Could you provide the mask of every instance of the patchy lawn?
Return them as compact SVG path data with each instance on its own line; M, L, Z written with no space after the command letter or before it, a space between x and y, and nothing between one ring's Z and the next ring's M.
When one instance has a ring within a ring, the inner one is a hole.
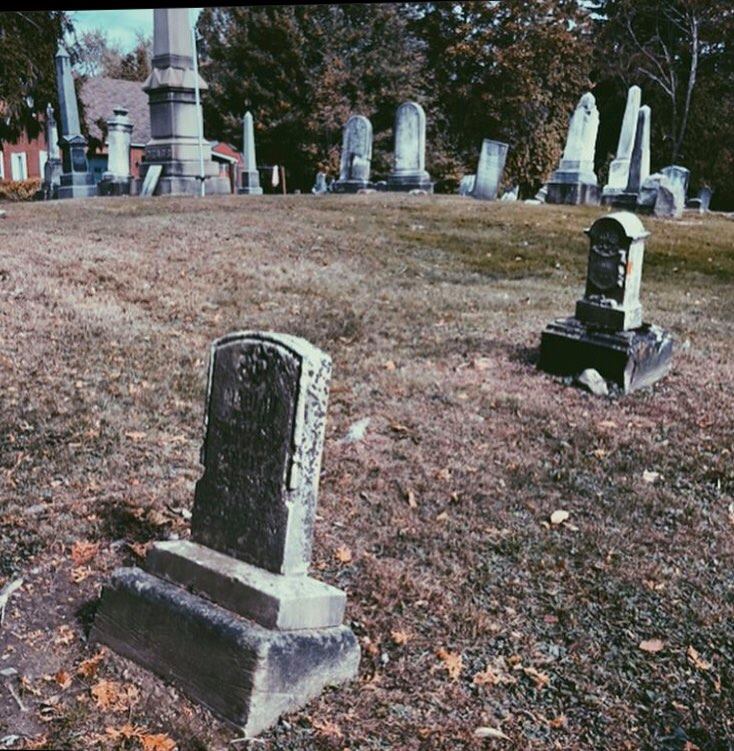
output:
M677 343L672 373L653 388L625 397L595 398L535 369L541 332L551 318L570 315L583 287L588 242L582 232L602 210L376 194L367 196L89 200L7 206L0 230L0 584L24 579L9 600L0 634L0 736L8 748L191 750L246 748L235 731L136 665L86 642L100 588L115 566L140 563L148 542L187 533L202 434L206 366L210 341L233 329L263 329L300 334L330 353L335 360L312 574L348 591L347 617L364 650L358 681L323 695L250 745L266 749L512 749L722 751L734 748L734 221L689 213L678 223L643 219L650 232L642 290L645 319L672 330ZM340 443L351 424L370 418L363 440ZM479 738L476 728L499 729L508 739ZM549 523L556 510L569 512L566 522Z

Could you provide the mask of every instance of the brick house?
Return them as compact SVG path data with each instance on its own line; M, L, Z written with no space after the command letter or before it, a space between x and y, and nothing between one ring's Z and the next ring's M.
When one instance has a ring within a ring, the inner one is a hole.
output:
M121 106L127 108L133 127L130 160L130 168L132 176L139 177L139 165L142 159L145 145L151 138L148 99L140 82L102 77L93 77L85 81L80 92L81 106L80 110L88 129L88 156L90 169L98 183L107 167L106 120L112 117L114 107ZM42 179L48 151L43 126L37 138L31 140L24 134L14 143L0 143L0 180ZM220 164L220 173L228 177L235 190L241 169L244 163L241 155L228 143L212 142L212 157ZM38 115L39 121L43 125L44 115Z

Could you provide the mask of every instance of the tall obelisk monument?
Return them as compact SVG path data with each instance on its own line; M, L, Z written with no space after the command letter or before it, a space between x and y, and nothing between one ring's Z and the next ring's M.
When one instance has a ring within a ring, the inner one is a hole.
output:
M200 194L201 173L200 147L203 151L205 190L207 194L231 193L229 178L220 176L218 166L211 158L211 146L205 141L199 144L197 118L201 118L201 107L197 106L195 93L196 79L193 67L193 48L188 8L154 8L154 29L152 71L142 87L149 99L151 130L151 139L146 145L144 158L141 164L141 177L144 178L149 166L155 164L162 165L162 173L154 194ZM200 91L206 91L207 85L200 76L198 82Z

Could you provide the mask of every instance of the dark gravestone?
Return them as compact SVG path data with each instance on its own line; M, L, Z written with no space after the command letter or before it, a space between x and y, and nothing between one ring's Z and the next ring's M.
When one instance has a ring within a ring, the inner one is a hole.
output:
M644 324L639 296L645 239L648 235L639 219L629 212L617 212L598 219L587 232L590 239L590 247L585 296L577 302L575 317L555 320L542 334L539 368L560 375L577 375L587 369L597 370L604 378L617 384L625 393L653 383L668 372L672 355L672 339L668 333L653 325Z
M206 435L201 457L205 472L197 484L192 519L192 541L155 542L146 559L147 573L138 569L120 569L105 589L92 636L161 675L175 680L183 689L252 736L274 723L282 712L297 708L324 688L355 676L359 661L359 647L351 630L342 624L346 599L343 592L308 576L332 360L305 340L285 335L255 332L230 334L214 343L211 354L206 411Z

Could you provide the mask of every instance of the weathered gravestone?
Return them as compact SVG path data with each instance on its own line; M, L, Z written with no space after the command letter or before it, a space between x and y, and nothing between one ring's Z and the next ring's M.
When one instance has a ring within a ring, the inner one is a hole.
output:
M44 200L54 199L58 197L58 189L62 172L61 154L58 143L58 132L57 125L52 105L49 102L46 109L45 128L45 133L48 153L47 160L44 166L44 179L42 188Z
M282 713L301 706L325 687L351 679L357 672L360 650L353 632L342 624L346 598L344 592L307 576L311 553L331 365L330 357L304 340L286 335L262 333L233 333L213 343L206 410L206 435L201 457L205 472L197 484L192 517L192 541L156 542L148 554L145 572L137 568L117 569L103 594L91 636L166 678L252 736L274 723Z
M61 121L61 136L59 142L62 154L62 172L56 196L60 199L96 196L96 187L93 176L88 167L87 152L87 142L81 133L77 99L72 76L70 57L67 51L60 46L55 57L57 91Z
M471 195L475 198L485 200L495 200L500 186L504 169L509 146L505 143L484 138L482 145L474 184Z
M685 205L690 171L686 168L680 166L672 165L662 169L662 175L653 209L654 216L669 218L678 218L682 216Z
M114 108L112 118L107 121L108 161L108 167L97 187L99 195L128 195L131 189L132 177L130 170L130 152L133 127L126 108L118 106Z
M602 204L610 204L614 195L625 192L629 179L630 165L636 136L641 98L641 90L639 86L633 85L629 90L619 138L616 156L614 160L610 163L608 181L604 188L602 195Z
M243 144L244 166L241 178L241 185L238 189L238 194L251 195L262 195L263 191L260 184L259 172L257 168L254 133L254 126L252 114L249 111L245 113L243 120Z
M319 171L316 175L314 185L311 190L312 194L318 195L327 193L329 188L327 182L326 173Z
M645 105L639 108L638 121L634 145L630 162L627 186L624 191L614 194L611 198L612 206L626 209L635 210L639 202L641 193L650 173L650 145L651 111L649 106Z
M421 190L429 193L433 193L433 184L429 174L425 169L426 117L422 106L415 102L405 102L398 107L396 111L394 130L394 168L388 177L387 186L389 191L402 191Z
M344 127L339 179L332 184L332 191L338 193L354 193L370 187L370 174L372 151L372 125L368 118L360 115L353 115L347 122Z
M607 380L614 382L626 393L653 383L669 372L672 354L672 337L656 325L644 324L639 296L645 239L648 235L638 217L630 212L616 212L600 218L586 231L590 239L590 248L585 295L577 304L575 317L555 320L542 333L539 367L547 372L565 376L578 374L590 368L596 370Z
M581 98L571 118L565 148L558 169L553 173L547 186L547 202L553 204L582 204L597 205L600 201L600 191L594 168L595 147L599 124L599 114L593 94L587 92Z
M473 191L476 179L476 174L469 174L461 177L459 185L458 190L459 195L464 196L471 195L472 191Z

